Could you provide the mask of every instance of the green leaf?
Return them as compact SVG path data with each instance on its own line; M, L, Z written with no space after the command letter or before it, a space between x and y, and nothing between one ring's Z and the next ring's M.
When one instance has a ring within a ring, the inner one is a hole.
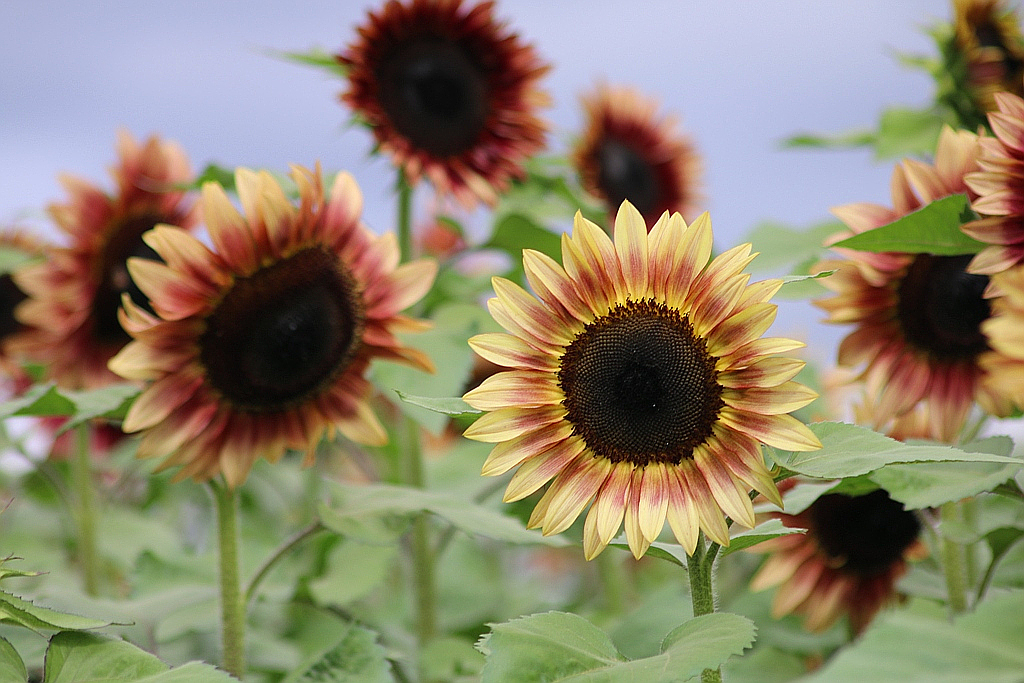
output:
M751 268L759 272L778 272L783 269L791 271L795 265L807 262L813 263L821 258L825 241L832 236L845 230L845 226L837 221L828 221L802 229L796 229L783 224L768 222L759 224L746 238L753 246L758 255L751 263Z
M887 159L914 155L919 156L932 155L936 148L940 132L945 122L943 118L933 109L918 110L906 108L890 108L881 115L874 145L876 159Z
M319 605L346 605L368 594L386 578L389 568L393 566L398 553L398 546L394 544L370 544L347 538L332 549L327 559L327 570L320 577L309 582L309 590Z
M514 263L521 263L523 249L530 248L544 253L557 261L561 260L561 235L549 230L523 214L515 213L510 213L501 218L495 227L492 237L483 247L496 249L504 251L512 257Z
M231 192L235 192L235 174L234 169L211 162L207 165L193 181L185 186L184 189L190 189L199 190L206 182L214 182L220 185L226 191Z
M98 389L77 391L60 389L51 383L34 385L21 396L0 404L0 418L15 416L70 416L68 423L63 426L62 430L98 417L113 419L123 418L131 402L141 390L136 386L129 384L118 384Z
M866 681L899 681L905 683L1024 683L1024 591L1015 591L980 603L973 612L957 618L953 624L940 617L926 616L905 611L894 611L882 615L862 637L843 650L826 665L815 673L799 679L800 683L862 683Z
M955 501L987 491L1013 477L1024 465L1024 461L1017 460L1009 463L967 462L924 462L888 465L872 473L870 478L889 493L892 498L904 504L907 509L918 509L938 506L946 502ZM1013 449L1013 442L1007 437L991 437L991 438L961 446L962 451L977 453L988 453L1008 457Z
M962 232L959 226L975 217L969 206L967 197L963 194L955 194L934 201L890 223L839 241L833 246L872 252L926 253L940 255L953 255L974 254L987 246Z
M31 602L4 591L0 590L0 622L14 624L34 630L72 630L101 628L112 624L112 622L59 612L48 608L38 606Z
M42 260L41 255L30 253L17 247L8 245L9 246L0 246L0 275L6 275L29 263Z
M418 406L434 412L457 418L471 418L480 415L482 411L473 408L458 397L437 398L411 395L399 390L395 390L401 400L412 405Z
M320 48L314 48L306 52L295 52L285 51L283 52L271 51L270 54L284 60L324 69L330 72L334 75L344 78L347 76L347 68L336 59L335 55Z
M783 141L783 146L790 147L833 148L844 148L870 146L875 143L876 135L874 131L866 130L860 130L843 134L829 135L810 133L803 133L791 136Z
M791 275L782 277L783 285L778 296L784 299L789 299L806 298L816 296L822 292L821 287L816 284L812 287L806 287L813 281L828 277L835 273L835 270L824 270L817 273L805 275Z
M343 633L338 636L333 644L311 656L285 679L282 683L390 683L394 681L384 650L377 642L377 634L369 630L349 624Z
M484 506L467 501L459 496L446 493L383 484L363 485L349 485L337 483L330 485L333 502L321 508L321 519L325 525L338 533L370 542L389 542L397 536L412 517L424 511L437 515L464 532L510 543L563 546L570 542L560 536L545 537L537 531L527 530L520 521Z
M25 665L15 648L5 638L0 638L0 681L7 683L26 683L28 675Z
M126 682L149 683L229 683L236 680L228 674L208 664L192 662L173 669L154 656L127 642L79 632L66 631L57 634L51 639L45 661L43 683L109 683Z
M694 618L670 632L663 642L661 655L628 661L617 651L608 635L582 617L570 613L550 612L516 619L502 624L491 624L492 631L481 639L477 647L487 657L481 676L481 683L502 683L506 681L521 683L572 681L576 683L623 683L637 681L648 683L666 683L686 681L706 668L716 668L732 655L739 654L753 643L755 627L748 619L734 614L716 613Z
M776 463L793 472L819 478L834 479L862 475L895 463L951 461L1020 464L1016 459L988 453L973 453L941 444L907 444L890 438L866 428L850 424L834 422L824 422L808 425L822 443L822 449L808 452L792 452L770 449L769 453Z
M780 519L775 518L764 522L751 529L743 531L731 537L729 546L722 549L719 556L723 557L732 553L752 547L767 540L796 533L805 533L804 529L785 527Z

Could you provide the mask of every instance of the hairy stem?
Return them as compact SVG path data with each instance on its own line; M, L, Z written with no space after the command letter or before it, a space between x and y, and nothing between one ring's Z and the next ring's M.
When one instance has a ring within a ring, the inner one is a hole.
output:
M216 505L218 539L222 640L222 668L239 679L243 679L245 671L245 606L240 589L238 513L239 504L237 491L228 485L211 481L210 486Z
M967 608L967 585L966 558L964 547L950 538L943 536L941 540L941 555L947 590L949 607L953 614L963 613ZM962 521L962 511L957 502L952 502L941 505L941 516L944 521Z
M78 542L78 552L82 570L83 588L86 594L92 596L98 595L99 579L96 528L96 503L89 445L90 427L86 422L75 427L76 446L72 466L72 481L77 494Z
M710 543L710 549L706 544L703 532L700 532L695 552L688 559L688 570L693 613L695 617L713 613L715 609L713 582L713 566L718 550L718 544ZM704 670L701 675L701 683L721 683L723 679L720 668Z

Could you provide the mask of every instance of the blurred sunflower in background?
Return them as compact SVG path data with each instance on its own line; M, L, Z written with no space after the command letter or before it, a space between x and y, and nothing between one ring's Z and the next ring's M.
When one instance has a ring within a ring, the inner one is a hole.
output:
M1007 8L1003 0L954 0L954 42L957 52L964 64L966 81L964 85L979 110L983 112L993 111L996 107L995 94L999 92L1008 92L1024 96L1024 42L1016 13Z
M702 529L713 541L726 546L730 535L722 513L748 528L755 523L749 492L753 489L780 504L781 499L761 455L761 443L800 452L821 447L809 429L787 413L809 404L817 394L792 380L805 363L775 355L804 345L791 339L761 338L775 318L776 306L768 301L783 284L778 279L749 284L750 244L740 245L711 260L712 232L707 213L688 226L679 214L665 214L649 231L638 210L624 201L614 222L614 239L577 213L572 235L562 235L562 265L537 251L524 250L524 269L535 296L502 277L492 280L496 296L487 303L492 316L508 332L477 335L469 343L481 357L505 368L464 395L465 402L486 413L464 432L468 438L497 444L483 466L483 475L499 475L518 467L503 497L508 502L523 499L550 482L528 522L548 535L565 531L591 502L583 530L585 556L590 560L602 551L623 526L632 553L639 559L668 523L680 544L692 555Z
M931 438L947 442L954 441L976 400L991 415L1006 415L1011 406L982 383L983 371L977 360L990 349L980 326L990 315L990 303L984 295L989 277L966 272L972 255L943 256L923 253L876 253L835 248L845 259L819 262L817 269L838 271L821 282L836 295L813 302L828 313L827 322L856 326L842 341L838 351L838 365L863 369L857 378L863 380L870 395L877 397L874 428L906 413L921 401L926 401ZM885 225L939 198L960 193L976 198L964 176L978 169L979 139L975 134L946 127L941 133L933 165L909 159L896 166L891 180L893 208L864 203L841 206L832 210L852 231L836 236L835 240Z
M698 191L701 162L691 141L679 132L675 118L659 115L657 102L646 98L633 88L601 86L581 99L586 116L585 129L570 155L585 190L603 200L610 215L627 199L643 216L649 229L665 211L680 213L688 221L695 216L699 199Z
M292 175L301 199L296 207L269 173L239 169L234 178L244 214L235 209L219 183L203 184L202 213L214 247L212 251L180 228L162 225L145 234L145 240L165 262L131 259L128 269L151 303L152 313L125 297L121 321L134 340L109 362L112 369L125 378L151 382L130 408L123 425L126 432L143 431L138 457L167 456L160 468L182 466L176 477L206 480L220 473L231 487L241 485L257 457L277 461L288 448L305 451L308 464L321 437L339 432L355 442L380 445L387 435L366 401L372 389L364 374L372 358L401 362L426 371L433 370L429 357L398 342L395 332L423 330L425 324L399 313L422 297L432 282L437 266L427 259L400 265L395 235L375 236L360 223L362 198L354 179L344 172L336 177L329 198L325 198L320 173L293 166Z
M902 504L891 499L886 491L878 489L865 495L853 496L836 493L822 495L799 514L770 513L788 527L807 529L806 533L781 536L760 544L756 550L770 554L751 582L751 589L757 591L778 586L772 602L772 615L777 619L792 613L803 615L806 629L813 632L823 631L847 614L854 632L860 634L882 607L897 599L896 583L909 569L908 561L926 557L927 549L921 537L921 523L914 512L905 510Z
M414 185L424 175L441 195L451 195L469 209L481 201L493 205L514 179L524 176L523 162L545 145L546 124L535 113L550 100L536 85L549 68L526 43L493 17L493 1L464 7L461 0L391 0L376 12L370 12L367 23L358 28L359 38L336 58L347 71L349 86L341 98L372 130L378 145Z
M188 229L196 223L192 205L182 187L193 179L187 157L177 144L152 136L140 144L128 132L120 132L117 141L118 163L110 170L117 187L113 196L87 181L64 174L60 179L70 196L69 202L49 206L49 213L68 238L68 246L50 248L44 260L15 271L14 282L28 297L14 312L19 321L31 329L19 337L18 348L29 360L45 366L48 378L70 389L93 388L122 380L107 368L107 361L131 340L117 319L122 295L127 293L139 307L149 305L132 280L125 262L131 257L154 259L160 258L142 239L142 235L159 223Z

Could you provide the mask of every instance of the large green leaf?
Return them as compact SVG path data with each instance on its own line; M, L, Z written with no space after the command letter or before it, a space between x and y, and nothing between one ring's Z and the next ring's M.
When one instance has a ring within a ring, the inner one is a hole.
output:
M751 269L759 273L770 272L791 271L795 265L819 259L822 255L824 242L830 237L844 230L843 224L833 220L801 229L796 229L779 223L769 222L759 224L745 239L751 242L758 255L751 264Z
M0 404L0 418L15 416L70 416L70 420L62 428L66 429L91 419L101 417L112 419L119 419L123 417L132 401L140 391L139 387L129 384L117 384L97 389L80 391L60 389L51 383L35 385L20 396Z
M1024 683L1024 591L1016 591L989 600L977 606L975 612L959 617L953 624L940 617L920 615L903 610L883 614L861 638L838 654L831 662L815 673L798 680L802 683L862 683L866 681L898 681L902 683Z
M43 683L113 683L124 682L153 683L229 683L236 680L228 674L208 664L192 662L173 669L159 659L127 642L79 632L66 631L57 634L52 638L46 655Z
M808 425L822 443L822 449L806 452L793 452L770 449L769 453L774 461L788 470L809 476L828 479L849 477L865 474L895 463L956 461L965 462L1019 464L1018 459L987 453L973 453L940 444L908 444L890 438L866 428L850 424L834 422L823 422Z
M496 225L492 237L483 247L501 250L509 254L514 263L521 263L523 250L529 248L544 253L557 261L561 261L561 235L549 230L529 217L519 213L511 213L502 217Z
M724 556L734 552L752 547L762 542L781 536L806 532L802 529L785 527L779 519L768 519L752 529L737 530L734 525L730 540L730 544L722 549L719 556ZM647 555L666 560L684 568L688 566L687 554L683 547L675 543L656 542L647 550ZM610 546L626 550L630 549L623 535L610 542Z
M935 507L947 502L959 500L989 490L1013 477L1024 465L1024 461L1016 460L1008 463L974 462L921 462L889 465L871 473L870 478L889 493L892 498L901 502L909 509ZM1009 456L1013 449L1013 442L1007 437L991 437L961 447L965 452L982 453Z
M425 511L437 515L457 528L468 533L510 543L562 546L570 543L561 536L543 536L540 532L527 530L519 520L452 494L383 484L365 485L349 485L337 483L331 485L332 503L321 508L321 517L324 524L338 533L371 542L387 542L403 531L406 523L416 515Z
M559 612L549 612L516 619L502 624L492 624L492 631L481 639L477 646L487 657L481 677L482 683L503 683L507 681L522 683L572 681L576 683L623 683L637 681L648 683L668 683L686 681L707 668L716 668L732 655L739 654L753 643L755 627L748 619L734 614L717 613L694 618L670 632L664 640L660 655L629 661L619 653L607 634L580 616Z
M936 200L886 225L853 236L837 242L834 246L873 252L927 253L941 255L957 255L977 253L987 245L966 235L960 228L963 223L975 217L969 206L966 195L956 194Z
M285 679L282 683L392 683L394 679L390 672L390 666L385 656L384 650L377 642L377 635L372 631L350 624L338 635L332 644L311 656Z

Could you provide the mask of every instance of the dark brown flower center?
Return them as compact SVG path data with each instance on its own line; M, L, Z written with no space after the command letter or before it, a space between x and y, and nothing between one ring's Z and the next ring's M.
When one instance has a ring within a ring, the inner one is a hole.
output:
M0 275L0 341L22 329L22 324L14 317L14 309L27 298L26 294L15 284L10 274Z
M419 148L440 157L457 155L474 146L485 127L489 110L487 77L483 69L462 46L438 37L422 37L400 45L382 60L376 74L381 105L397 131Z
M658 462L677 464L692 456L693 449L709 437L722 405L721 388L716 381L715 358L708 354L705 341L696 336L688 319L676 310L648 299L617 304L610 312L587 325L566 348L557 377L564 393L567 418L592 452L616 462L626 461L638 466Z
M343 372L357 352L361 342L364 319L361 295L352 277L334 254L321 247L310 247L245 277L240 277L207 320L207 328L200 339L200 357L205 367L210 384L239 410L270 411L287 408L323 391Z
M121 327L117 315L123 293L128 293L135 304L152 312L148 299L135 284L128 271L126 263L129 257L139 257L154 260L162 260L142 239L142 235L159 223L168 222L168 217L153 214L145 214L125 219L111 230L98 262L97 287L93 301L94 336L101 343L121 346L130 341L130 337Z
M907 548L917 539L922 527L915 514L904 509L902 504L891 499L886 491L880 489L866 495L853 497L842 494L827 494L817 499L808 510L810 517L810 532L834 568L861 576L868 577L883 573L902 557Z
M965 269L972 257L968 255L952 256L938 256L919 254L914 258L898 288L898 318L907 341L914 346L941 359L953 360L974 358L988 348L980 326L991 314L989 300L983 296L989 280L987 276L967 273Z
M625 200L629 200L645 218L654 213L658 208L662 193L661 184L656 170L643 155L632 147L616 139L607 139L602 141L596 151L596 158L598 169L598 185L611 206L616 208Z

